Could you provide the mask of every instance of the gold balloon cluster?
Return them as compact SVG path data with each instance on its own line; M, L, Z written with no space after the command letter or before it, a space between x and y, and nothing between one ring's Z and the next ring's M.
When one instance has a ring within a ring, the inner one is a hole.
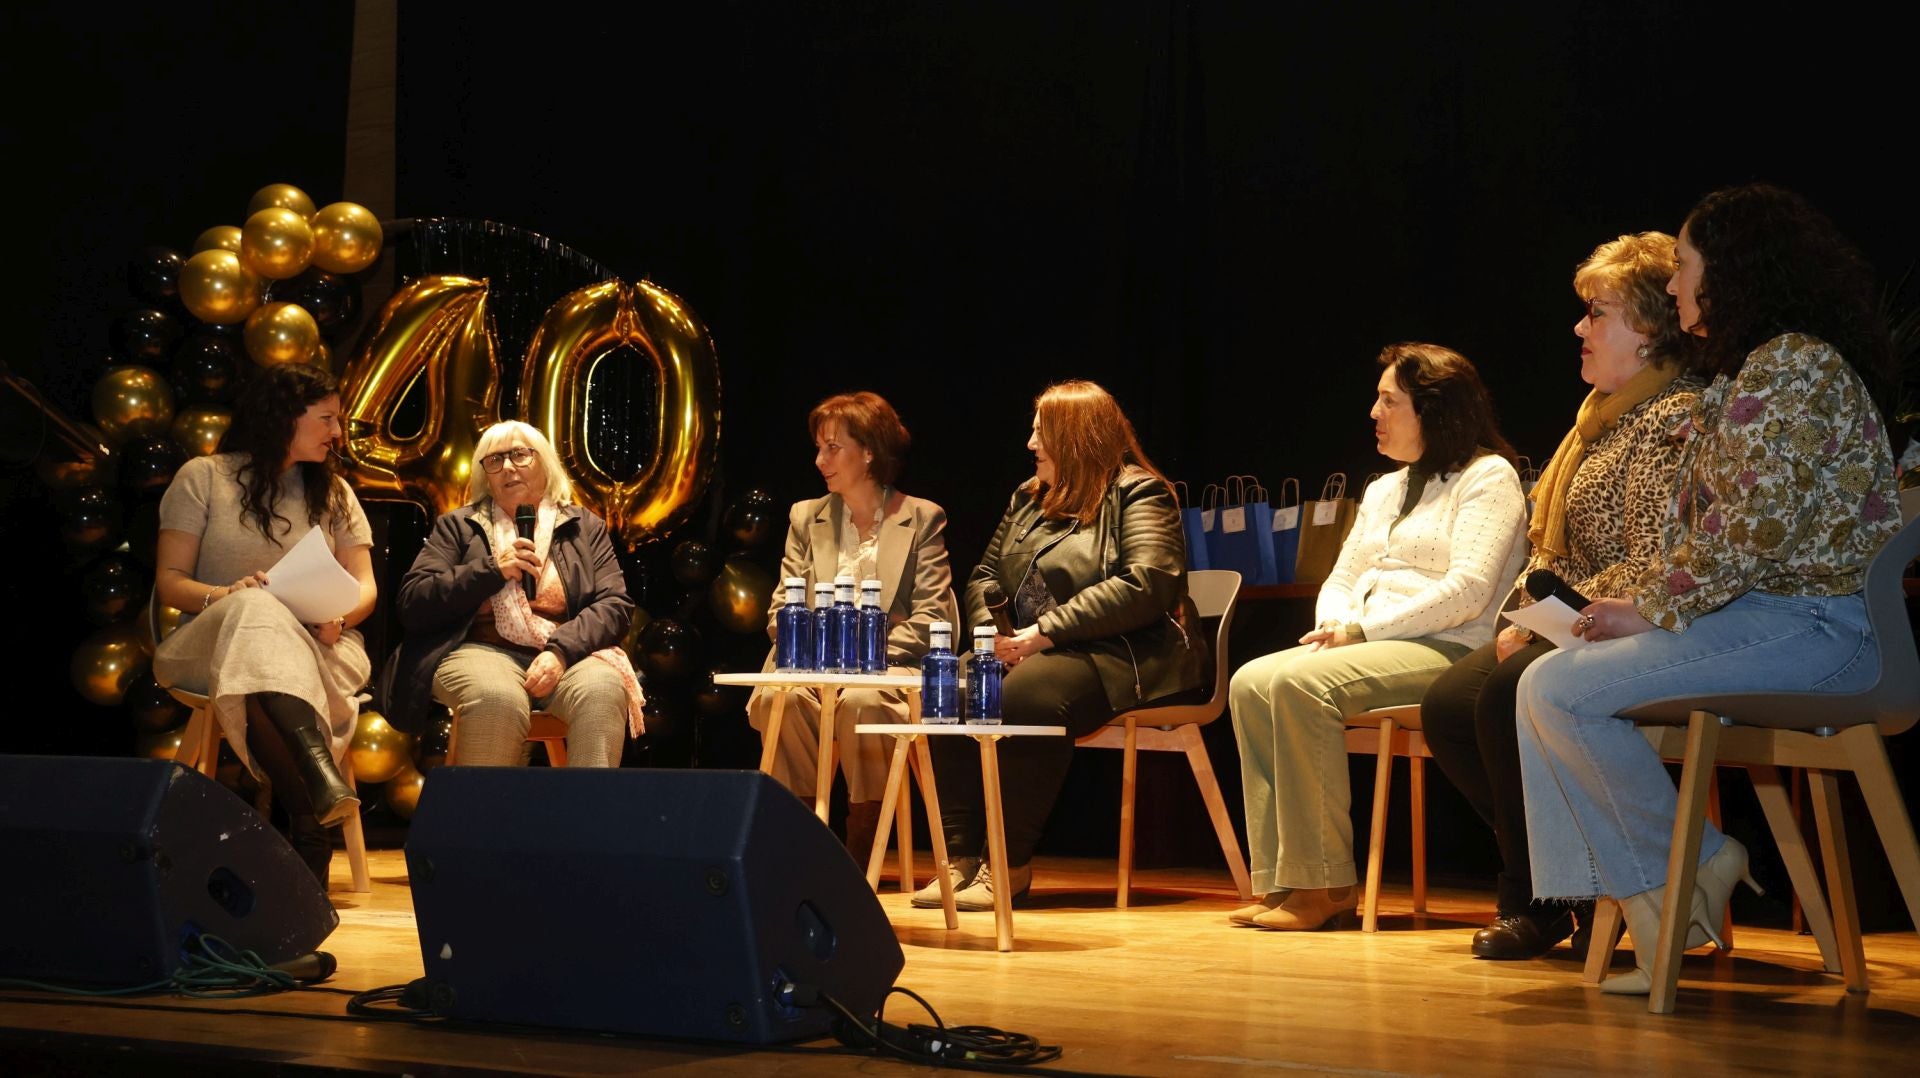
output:
M249 355L262 366L317 361L325 348L313 314L294 303L265 302L266 283L295 277L313 266L330 273L349 274L364 270L378 258L384 239L378 219L362 205L341 201L316 209L310 196L288 184L272 184L257 191L249 202L243 226L218 225L201 232L179 276L179 299L200 321L217 324L245 323L244 340Z
M375 783L387 782L404 769L411 767L412 737L392 727L380 712L366 709L359 714L349 750L350 759L356 781Z
M656 285L612 280L578 289L549 307L522 364L519 417L542 431L555 446L578 498L604 519L613 535L629 548L672 531L706 489L716 463L721 415L718 366L708 332L682 300ZM415 502L432 518L468 503L474 446L486 427L503 418L499 402L500 365L489 310L489 283L483 280L443 275L415 278L388 300L370 337L343 373L349 471L362 496ZM588 406L589 382L598 363L626 350L639 355L657 374L659 427L651 431L649 462L635 475L610 476L588 452L597 420ZM404 399L415 390L426 393L424 428L405 430L395 421Z

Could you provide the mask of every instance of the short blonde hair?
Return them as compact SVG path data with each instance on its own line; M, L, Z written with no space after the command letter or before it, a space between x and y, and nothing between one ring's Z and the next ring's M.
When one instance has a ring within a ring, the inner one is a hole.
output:
M541 461L547 483L546 498L558 505L575 505L571 482L550 441L536 428L524 422L507 420L492 425L482 432L475 446L471 467L469 486L469 504L476 506L491 497L490 485L480 462L483 457L504 449L516 433Z
M1603 291L1617 292L1624 303L1628 326L1647 337L1652 362L1668 367L1684 355L1686 336L1679 325L1676 304L1665 288L1675 271L1675 237L1654 231L1621 236L1599 245L1576 270L1573 280L1574 291L1584 300L1590 300Z

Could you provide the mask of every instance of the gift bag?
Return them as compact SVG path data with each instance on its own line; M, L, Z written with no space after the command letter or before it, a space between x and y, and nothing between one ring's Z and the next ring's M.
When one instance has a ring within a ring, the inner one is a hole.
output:
M1530 502L1535 488L1541 477L1542 469L1533 465L1529 457L1522 455L1517 457L1518 471L1523 491L1523 497Z
M1216 569L1229 569L1240 573L1246 585L1270 585L1278 582L1271 539L1272 513L1265 489L1254 476L1240 475L1227 479L1225 503L1219 509L1209 548L1210 565Z
M1291 583L1295 581L1302 514L1302 506L1300 485L1297 477L1282 480L1280 503L1272 508L1271 539L1277 583Z
M1179 502L1183 533L1186 549L1186 562L1188 570L1206 570L1211 568L1206 541L1206 529L1201 508L1190 501L1187 483L1175 482L1172 487Z
M1340 549L1355 519L1356 502L1346 496L1346 477L1344 473L1332 473L1325 482L1319 499L1304 502L1295 570L1295 583L1322 583L1336 564Z

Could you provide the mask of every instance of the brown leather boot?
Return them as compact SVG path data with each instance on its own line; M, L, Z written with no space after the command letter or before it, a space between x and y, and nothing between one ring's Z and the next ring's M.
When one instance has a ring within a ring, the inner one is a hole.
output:
M1288 931L1310 931L1328 927L1337 927L1352 920L1358 901L1358 889L1350 885L1341 888L1295 889L1279 907L1252 917L1253 926L1266 929Z

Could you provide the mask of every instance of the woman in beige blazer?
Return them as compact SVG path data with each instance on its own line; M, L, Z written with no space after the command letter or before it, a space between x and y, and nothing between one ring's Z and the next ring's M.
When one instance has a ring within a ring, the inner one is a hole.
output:
M829 494L793 504L781 576L806 578L810 597L813 585L843 575L882 581L881 604L891 617L887 645L889 666L916 668L927 649L932 621L958 622L948 555L944 542L945 512L938 504L902 493L892 486L911 440L893 407L875 393L860 392L829 397L813 409L807 422L816 446L815 462ZM908 706L903 692L861 689L839 693L834 732L848 789L847 845L861 857L869 850L877 825L888 761L883 738L854 736L856 723L907 722ZM821 704L815 690L788 692L773 770L774 777L797 794L810 799L814 790ZM765 732L778 690L761 688L749 698L748 713L753 728ZM778 588L768 615L768 635L775 635L775 615L785 596ZM774 670L774 654L770 651L763 669Z

